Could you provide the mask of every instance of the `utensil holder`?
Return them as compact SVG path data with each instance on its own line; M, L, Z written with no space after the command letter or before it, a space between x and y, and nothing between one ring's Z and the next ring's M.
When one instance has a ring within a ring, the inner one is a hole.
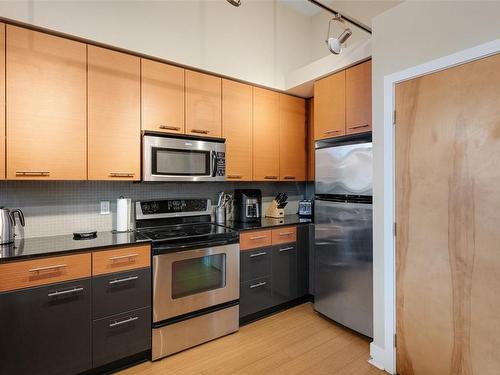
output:
M226 220L226 208L225 206L219 207L221 206L217 206L215 209L215 218L216 224L225 224Z

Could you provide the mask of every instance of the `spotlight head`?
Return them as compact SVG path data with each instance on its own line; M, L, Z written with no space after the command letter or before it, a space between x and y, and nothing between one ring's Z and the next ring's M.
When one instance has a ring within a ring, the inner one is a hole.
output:
M332 53L337 55L342 52L342 46L352 34L352 30L346 26L345 22L340 15L336 15L335 17L331 19L329 23L327 36L326 43L328 48ZM343 31L338 37L332 36L330 34L332 22L336 22L335 21L340 23L343 27Z
M227 2L236 7L239 7L241 4L241 0L227 0Z

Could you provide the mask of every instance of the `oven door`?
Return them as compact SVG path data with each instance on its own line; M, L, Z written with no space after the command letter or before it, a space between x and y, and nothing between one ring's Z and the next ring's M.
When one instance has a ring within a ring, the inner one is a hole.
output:
M153 322L157 323L168 319L235 300L239 299L239 243L157 255L153 256Z
M185 138L187 139L156 136L146 134L143 138L143 181L224 181L225 144L221 141L217 142Z

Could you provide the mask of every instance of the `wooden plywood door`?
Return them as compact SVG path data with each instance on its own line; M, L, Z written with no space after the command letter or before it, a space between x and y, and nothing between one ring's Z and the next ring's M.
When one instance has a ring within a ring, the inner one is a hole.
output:
M500 214L500 170L497 165L500 158L500 54L402 83L396 86L396 213L397 227L396 250L397 328L397 370L400 375L448 375L497 374L500 368L500 324L498 318L500 314L500 254L498 250Z
M141 59L141 90L142 130L147 130L183 134L185 130L184 117L184 69L166 64L146 59Z
M302 181L306 180L306 115L305 100L303 99L283 94L279 94L280 105L280 121L279 139L280 161L279 159L280 180L287 181Z
M90 180L140 180L140 59L134 56L89 45L88 50L88 176Z
M186 70L185 74L186 94L186 134L211 137L221 137L221 84L221 78L207 74Z
M352 134L366 132L372 130L372 87L371 60L365 62L350 68L346 72L346 134Z
M5 136L5 73L5 24L0 23L0 180L5 179L5 141L6 143Z
M279 171L280 155L279 148L280 142L279 138L280 134L280 116L279 105L280 99L278 93L273 91L254 87L253 92L254 103L253 110L253 179L263 181L275 181L279 179Z
M223 79L222 84L222 135L226 140L226 179L231 180L251 181L253 177L253 170L252 166L253 156L253 120L253 95L252 86L229 80Z
M6 25L6 91L7 179L18 179L85 180L87 176L86 97L86 44L10 25Z
M342 71L317 81L314 84L314 99L315 112L314 135L315 140L345 135L345 116L346 110L345 105L346 101L345 88L345 79L346 75L345 71Z

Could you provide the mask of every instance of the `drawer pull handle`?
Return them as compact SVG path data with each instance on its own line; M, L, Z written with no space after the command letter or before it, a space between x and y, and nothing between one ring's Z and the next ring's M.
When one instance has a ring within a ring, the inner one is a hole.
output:
M41 176L41 177L50 175L50 172L48 171L16 171L16 176Z
M69 294L79 292L84 290L84 288L82 287L78 287L71 289L67 290L57 291L49 293L48 292L48 297L52 297L56 296Z
M261 235L263 236L258 236L250 237L250 240L257 240L264 239L268 236Z
M227 178L234 179L241 179L242 177L242 175L228 175Z
M127 172L112 172L108 175L111 177L134 177L135 175L135 173Z
M192 134L193 133L204 134L209 134L210 132L209 130L197 129L191 129Z
M119 256L110 257L109 260L112 261L122 260L125 259L130 260L130 258L134 258L138 256L138 254L134 253L135 254L130 254Z
M30 272L35 272L37 273L41 271L45 271L50 270L63 268L68 266L65 264L58 264L60 265L55 265L43 267L35 268L27 270Z
M276 176L265 176L264 179L274 179L272 180L277 179L279 178Z
M355 126L348 128L351 129L357 129L364 128L369 126L369 124L365 124L361 125Z
M130 281L136 280L140 277L136 276L131 276L123 278L119 279L116 279L109 281L110 286L111 285L118 284Z
M267 254L266 252L261 252L259 253L255 253L250 255L251 258L256 257L258 257L263 256Z
M289 236L294 234L294 232L282 232L278 234L281 236Z
M293 180L297 178L294 176L284 176L284 179L287 180Z
M287 248L283 248L279 249L279 252L283 252L287 251L292 250L295 248L293 247L285 247Z
M109 324L109 326L110 328L118 326L129 323L133 321L135 321L139 319L136 315L135 317L130 317L120 321L115 321Z
M250 289L261 287L266 285L268 283L266 282L258 282L260 283L250 285Z
M160 125L159 127L160 129L169 130L179 131L180 129L180 127L170 126L164 125Z
M324 131L323 134L328 134L337 133L341 131L339 130L326 130L328 131Z

